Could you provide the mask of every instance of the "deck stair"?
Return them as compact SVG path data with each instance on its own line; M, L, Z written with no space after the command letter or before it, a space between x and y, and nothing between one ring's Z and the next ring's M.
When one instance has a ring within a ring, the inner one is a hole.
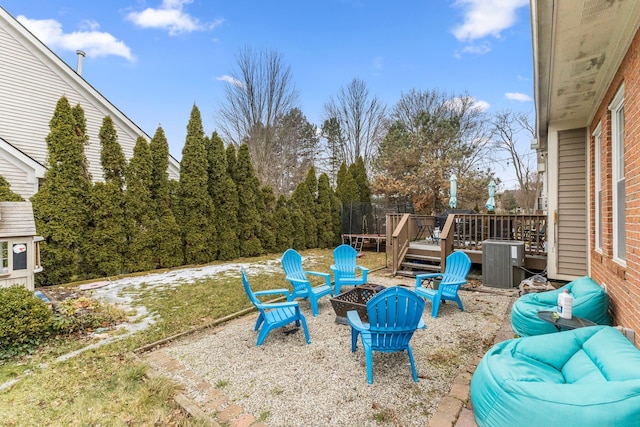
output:
M404 259L401 263L401 267L397 274L402 276L413 277L418 274L440 272L441 270L441 261L440 248L435 245L416 245L412 244L409 249Z

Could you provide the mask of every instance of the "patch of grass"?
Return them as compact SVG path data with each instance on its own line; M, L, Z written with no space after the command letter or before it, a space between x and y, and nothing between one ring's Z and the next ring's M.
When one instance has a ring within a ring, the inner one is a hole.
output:
M265 422L270 418L272 414L270 410L265 410L261 412L257 420L259 422Z
M273 389L272 388L271 393L272 395L277 396L282 395L284 393L284 389L280 387L277 387Z
M89 351L63 363L51 364L48 368L36 370L7 391L0 393L0 404L3 408L3 425L24 426L42 425L57 426L86 425L153 425L159 420L169 420L176 425L188 425L188 418L177 409L172 398L178 387L167 379L159 378L144 380L144 374L147 368L144 364L117 353L113 353L106 349L101 349L93 352Z
M229 381L223 380L218 380L215 385L216 390L217 389L221 389L229 385Z
M373 420L380 424L394 424L397 418L393 410L389 408L383 408L376 404L372 404L372 408L376 410L373 415Z
M57 426L106 425L112 426L145 425L197 426L205 425L203 421L194 420L182 412L172 399L179 389L177 385L167 379L145 377L147 366L129 355L132 350L182 332L209 325L216 320L251 306L244 292L239 270L233 274L222 274L195 283L162 288L142 285L138 290L128 289L122 291L133 298L133 303L147 308L155 317L155 323L150 327L122 340L83 353L64 362L56 363L55 359L59 356L86 346L87 342L76 337L66 337L51 341L34 355L8 361L0 366L0 384L23 374L23 379L12 386L0 391L0 403L3 424L17 427L38 425ZM249 272L249 281L255 290L287 287L281 268L275 268L275 272ZM329 266L333 261L331 249L302 251L305 269L330 272ZM366 252L365 256L359 259L358 264L372 269L385 266L385 253ZM234 260L243 265L273 263L281 254ZM381 420L389 417L388 413L381 411ZM270 417L270 411L264 411L260 417ZM282 394L285 390L274 389L275 394Z
M443 347L438 347L433 350L428 356L429 363L438 369L442 369L448 372L449 371L457 368L462 362L462 357L460 353L459 349L455 348Z

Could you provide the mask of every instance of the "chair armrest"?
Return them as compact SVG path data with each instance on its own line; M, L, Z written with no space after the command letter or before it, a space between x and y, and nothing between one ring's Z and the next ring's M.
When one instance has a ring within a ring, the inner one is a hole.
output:
M350 325L355 329L360 332L365 332L369 330L369 324L362 323L362 322L359 315L357 311L353 310L349 310L351 311L347 311L347 318Z
M298 302L294 301L290 302L274 303L262 303L257 306L260 308L266 310L272 309L285 308L289 307L298 308Z
M441 285L463 285L468 282L467 281L465 278L448 278L451 280L442 280L440 284Z
M331 275L328 273L311 271L307 271L306 273L312 275L320 277L324 277L326 284L331 287Z
M309 274L317 276L326 277L330 277L330 274L322 272L308 271L305 272L308 274Z
M427 274L420 274L416 275L416 285L415 287L417 288L422 286L422 281L426 279L433 278L441 277L444 275L441 273L429 273Z
M255 296L261 296L270 295L281 294L288 298L290 294L289 290L285 289L271 289L273 290L269 290L257 291L253 292Z
M356 269L358 269L361 271L362 275L362 280L365 282L367 282L368 278L368 273L369 269L365 267L360 266L356 266Z
M304 285L308 287L311 287L311 285L309 281L305 279L300 279L288 277L285 279L292 283L299 283Z

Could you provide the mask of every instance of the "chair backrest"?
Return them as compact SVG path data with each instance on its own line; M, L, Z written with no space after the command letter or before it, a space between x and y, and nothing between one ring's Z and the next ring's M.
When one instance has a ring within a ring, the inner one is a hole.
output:
M244 289L253 305L257 307L261 304L261 302L254 294L249 284L244 268L242 266L241 270L242 274L242 278Z
M351 246L346 244L342 244L334 249L333 253L334 257L334 264L339 271L344 272L352 272L355 274L357 256L358 254L356 250Z
M296 250L292 249L287 249L284 253L281 259L281 262L284 270L287 277L297 279L305 280L306 278L304 270L302 264L302 257Z
M395 286L386 289L378 293L367 302L367 311L372 339L372 349L382 351L399 351L406 348L421 319L426 302L414 292L408 289Z
M447 256L445 270L441 283L454 282L458 282L466 279L471 267L471 261L467 254L460 251L456 251Z

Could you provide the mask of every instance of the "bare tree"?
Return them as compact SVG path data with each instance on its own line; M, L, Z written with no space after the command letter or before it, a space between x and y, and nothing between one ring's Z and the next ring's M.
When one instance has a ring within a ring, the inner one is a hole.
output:
M225 100L218 113L217 122L218 127L225 140L236 145L247 143L257 176L265 183L269 183L268 172L278 162L275 135L276 122L289 113L291 109L297 107L298 93L293 82L290 67L285 64L279 52L266 50L256 51L246 46L237 56L237 69L232 72L225 88Z
M528 114L523 112L515 112L511 110L503 110L493 115L491 123L492 127L492 146L498 150L507 153L513 166L520 189L521 196L519 201L527 214L533 212L536 200L541 191L542 185L541 177L537 172L537 167L533 153L529 146L531 140L535 135L535 130Z
M338 126L333 128L340 130L340 137L333 135L333 142L340 141L340 158L338 164L342 163L351 164L355 163L358 157L362 157L365 165L369 165L375 154L378 146L386 131L386 108L376 96L371 96L365 82L355 77L347 86L341 88L336 97L332 96L324 106L325 124L329 120L335 119Z

